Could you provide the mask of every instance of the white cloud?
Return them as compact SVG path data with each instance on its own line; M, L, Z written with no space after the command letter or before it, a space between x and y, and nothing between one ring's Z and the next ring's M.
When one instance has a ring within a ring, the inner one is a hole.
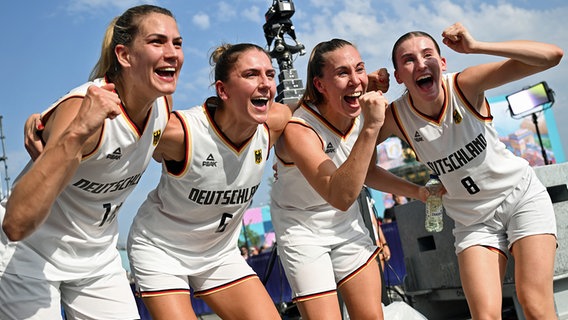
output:
M204 13L200 12L192 16L192 23L196 25L199 28L203 30L209 29L210 25L210 19L208 15Z
M246 9L241 13L242 16L251 21L260 24L258 25L262 25L265 21L264 17L264 13L260 14L260 8L256 6L253 6Z
M338 0L311 0L310 2L311 6L312 6L319 10L330 10L338 7L338 2L341 2ZM298 8L298 4L296 1L296 9Z
M87 13L91 13L94 11L98 11L110 9L116 9L125 10L130 7L137 5L144 4L155 4L155 1L129 0L70 0L66 6L65 5L65 10L70 14Z
M217 13L220 20L228 20L236 16L237 15L236 6L235 6L230 3L228 3L223 1L219 3L218 3L217 7L218 7Z

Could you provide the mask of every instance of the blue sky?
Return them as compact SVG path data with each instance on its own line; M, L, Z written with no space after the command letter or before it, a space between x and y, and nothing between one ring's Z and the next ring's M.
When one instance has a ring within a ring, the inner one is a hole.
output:
M4 75L0 86L4 100L0 107L8 176L11 184L29 159L23 145L23 123L30 113L41 111L70 89L86 81L91 70L98 58L103 33L109 21L130 6L142 3L153 3L170 9L176 16L184 42L185 61L177 91L174 96L174 109L183 109L200 104L208 96L213 94L208 59L211 49L224 42L253 42L265 47L266 43L263 30L264 15L273 0L145 1L121 0L62 0L42 1L21 0L4 2L0 11L0 27L4 35L0 59L4 64ZM406 31L421 30L431 33L439 41L442 29L460 20L479 40L531 39L554 43L568 51L568 34L565 30L568 5L564 0L530 1L428 0L295 0L296 12L292 18L298 40L306 46L308 54L296 57L294 64L301 78L305 78L306 61L311 48L319 42L336 37L346 39L357 45L369 71L385 65L391 73L390 52L394 41ZM568 152L568 89L568 63L566 58L556 68L488 92L488 97L503 96L545 80L555 92L556 102L553 109L565 152ZM139 185L124 206L119 216L122 242L139 205L159 180L159 165L152 163ZM493 61L494 57L455 54L442 46L442 53L448 60L449 71L458 71L470 64ZM267 182L263 183L255 198L255 207L268 203ZM405 89L392 82L391 89L387 95L392 100ZM5 194L6 178L4 163L0 163L1 191Z

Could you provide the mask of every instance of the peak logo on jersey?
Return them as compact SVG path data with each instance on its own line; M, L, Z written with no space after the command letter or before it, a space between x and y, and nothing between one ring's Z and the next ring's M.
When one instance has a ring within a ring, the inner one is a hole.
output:
M202 166L207 167L216 167L217 165L217 160L216 162L212 154L209 154L209 155L206 160L202 162Z
M140 173L118 181L107 183L101 183L88 180L84 179L81 179L73 184L73 186L87 192L97 194L114 192L126 189L127 188L136 186L140 180L142 174Z
M329 142L326 147L325 153L327 154L330 153L335 153L336 151L336 150L332 143L330 142Z
M424 141L423 137L421 135L417 130L414 135L414 139L416 142L420 142Z
M459 110L455 109L453 113L453 117L454 123L459 124L462 122L463 118L459 111Z
M158 130L153 132L153 146L156 146L158 143L161 137L162 131L161 133L161 129Z
M112 154L109 154L105 157L108 159L114 160L118 160L120 159L122 155L120 147L116 149L115 149Z
M262 161L262 150L260 149L258 149L254 151L255 158L255 162L256 164L260 164Z

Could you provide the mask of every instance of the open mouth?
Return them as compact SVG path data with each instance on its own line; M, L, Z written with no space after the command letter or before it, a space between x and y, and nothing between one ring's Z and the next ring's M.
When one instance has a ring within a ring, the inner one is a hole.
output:
M433 79L431 75L425 75L427 76L422 76L417 79L416 82L417 86L423 89L430 87L433 83Z
M263 107L267 105L269 100L268 98L263 97L261 98L257 98L251 99L252 104L256 107Z
M359 91L349 95L345 95L344 98L345 101L350 104L356 104L358 99L362 94L363 93Z
M176 70L174 67L167 67L165 68L156 69L155 72L155 73L161 77L172 78L174 77Z

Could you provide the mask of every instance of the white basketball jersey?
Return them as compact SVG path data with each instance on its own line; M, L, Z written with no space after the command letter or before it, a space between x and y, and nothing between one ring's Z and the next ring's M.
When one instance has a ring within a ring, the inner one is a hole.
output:
M57 281L99 275L122 266L116 246L118 237L117 215L126 198L138 183L150 160L169 118L169 109L165 97L161 97L155 101L148 115L146 126L140 131L124 111L114 119L105 119L101 138L95 150L91 154L84 156L76 172L68 185L57 198L46 221L31 235L22 241L7 244L3 242L0 251L3 260L0 269L8 272ZM89 85L101 86L105 84L105 79L98 79L74 89L51 106L44 114L49 113L64 100L74 97L83 97Z
M395 119L404 136L415 152L418 160L426 165L439 176L447 191L443 199L443 203L448 215L465 226L485 220L490 217L495 209L519 182L528 166L528 162L510 152L500 140L492 122L493 116L484 117L467 101L457 85L457 73L444 75L445 102L439 117L435 119L422 113L414 106L408 92L391 104Z
M339 211L328 203L309 183L297 167L291 163L285 163L278 157L277 164L278 179L273 183L271 194L271 217L279 245L314 244L315 239L319 245L331 245L341 243L346 240L345 233L360 232L368 233L361 216L357 200L347 211ZM314 131L320 139L322 149L338 167L347 159L363 125L361 116L356 118L351 128L345 135L323 118L315 106L308 104L303 104L295 111L290 123L302 125Z
M148 241L167 254L153 261L139 257L136 251L130 253L132 263L143 269L159 270L172 274L191 274L213 268L220 263L219 257L230 251L238 250L238 238L241 231L243 215L250 203L261 182L270 146L268 126L259 124L254 134L242 145L236 146L222 133L213 120L214 108L203 105L186 110L173 112L183 123L187 144L185 161L176 172L169 171L165 162L163 165L161 178L158 187L151 191L139 210L131 227L129 241Z

